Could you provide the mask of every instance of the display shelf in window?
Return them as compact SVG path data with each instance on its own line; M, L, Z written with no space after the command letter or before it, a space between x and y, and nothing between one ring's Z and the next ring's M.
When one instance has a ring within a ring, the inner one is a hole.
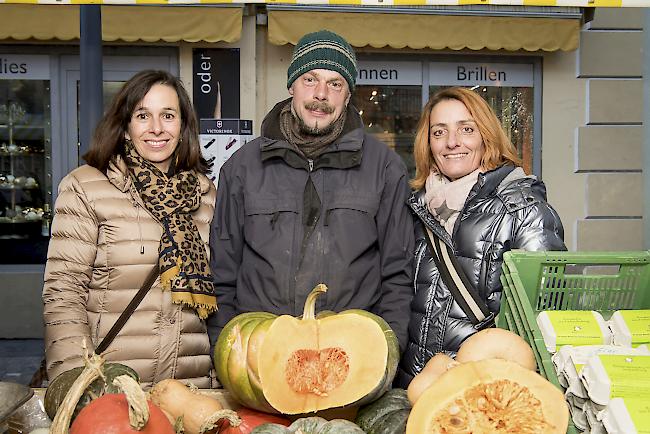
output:
M45 254L49 238L51 199L50 129L49 80L0 80L0 263L41 263L45 261Z

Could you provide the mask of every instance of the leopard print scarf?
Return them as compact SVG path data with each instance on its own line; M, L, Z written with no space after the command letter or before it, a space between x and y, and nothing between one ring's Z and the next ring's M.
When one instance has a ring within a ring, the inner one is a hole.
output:
M177 304L183 304L194 308L201 319L205 319L212 312L216 311L217 306L213 280L211 274L204 245L191 213L200 207L201 193L198 177L194 171L182 171L169 176L158 169L155 165L141 157L129 140L126 145L126 160L132 180L146 208L164 226L159 248L159 262L161 281L164 290L172 290L172 301Z

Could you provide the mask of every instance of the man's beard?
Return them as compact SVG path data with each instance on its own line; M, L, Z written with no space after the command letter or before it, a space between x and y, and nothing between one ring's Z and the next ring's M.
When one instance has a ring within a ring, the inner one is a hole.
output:
M335 127L336 119L331 122L322 128L319 129L318 122L313 126L307 125L301 117L296 112L296 116L299 128L301 132L308 135L317 136L327 135L333 131ZM304 105L305 109L310 110L319 110L325 113L330 114L334 112L335 108L331 105L325 102L317 102L315 101Z

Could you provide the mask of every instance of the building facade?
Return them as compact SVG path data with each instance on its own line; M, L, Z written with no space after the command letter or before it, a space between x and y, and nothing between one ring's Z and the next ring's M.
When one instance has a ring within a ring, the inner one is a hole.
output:
M251 120L255 136L266 113L278 102L288 97L285 77L294 43L306 32L328 28L345 36L356 48L359 61L358 85L352 101L362 114L367 129L392 147L413 171L412 143L419 113L431 94L442 87L461 84L480 92L493 107L523 157L526 170L541 177L547 185L549 199L564 221L566 244L570 250L638 250L643 248L642 134L642 16L639 10L476 6L458 7L318 7L266 5L198 6L122 6L102 5L104 105L129 77L144 68L165 69L180 76L193 97L199 117ZM81 162L79 142L79 6L2 4L0 8L0 277L0 329L3 337L41 337L41 294L50 213L61 178Z

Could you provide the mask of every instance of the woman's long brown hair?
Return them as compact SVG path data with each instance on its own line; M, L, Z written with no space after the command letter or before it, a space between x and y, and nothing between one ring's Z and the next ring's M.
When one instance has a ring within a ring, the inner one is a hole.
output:
M431 171L439 172L431 151L429 139L430 133L430 118L433 108L440 102L446 100L456 100L464 104L478 127L485 149L481 162L481 167L485 170L492 170L508 162L516 166L521 166L521 161L516 149L507 136L493 110L481 96L472 90L459 87L452 87L440 91L431 97L425 106L418 123L414 147L414 157L416 168L416 176L409 182L414 191L423 188Z
M125 83L112 101L107 111L98 124L94 132L90 150L83 157L87 164L105 172L111 159L118 154L124 156L125 150L124 146L126 133L132 116L138 105L153 86L157 84L167 85L174 89L178 95L181 114L181 130L180 139L175 152L175 170L194 170L204 174L207 170L207 164L201 153L198 135L199 128L197 119L189 97L180 80L167 71L145 70L138 73Z

